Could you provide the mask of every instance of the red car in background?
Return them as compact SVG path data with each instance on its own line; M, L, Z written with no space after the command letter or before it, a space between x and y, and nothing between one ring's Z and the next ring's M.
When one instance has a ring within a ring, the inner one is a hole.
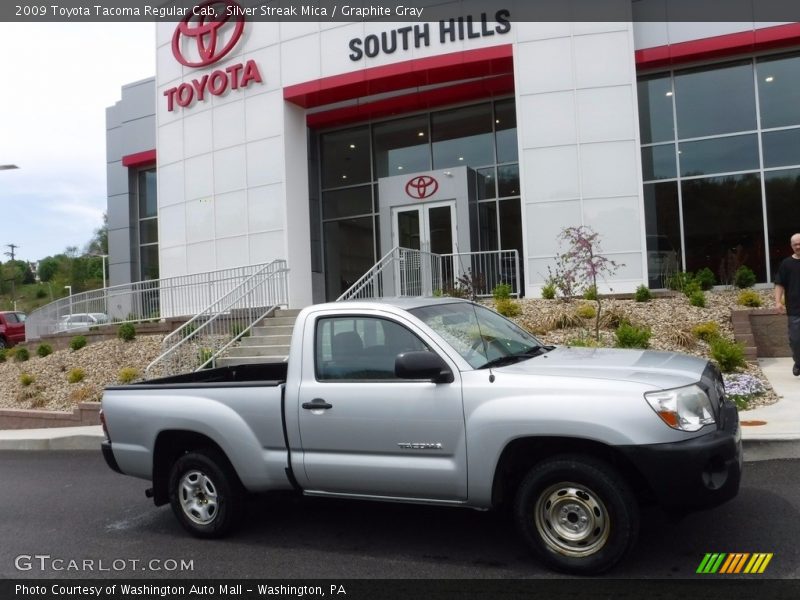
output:
M24 342L26 337L25 330L25 324L26 314L18 311L0 311L0 348L10 347L20 342Z

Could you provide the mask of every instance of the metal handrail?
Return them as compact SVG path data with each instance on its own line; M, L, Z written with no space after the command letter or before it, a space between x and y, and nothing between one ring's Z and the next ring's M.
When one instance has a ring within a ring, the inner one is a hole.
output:
M288 267L285 260L277 260L265 265L248 277L162 340L162 353L148 365L145 371L145 378L168 375L189 370L199 370L215 365L216 359L232 345L248 335L254 325L281 306L288 305L287 280Z

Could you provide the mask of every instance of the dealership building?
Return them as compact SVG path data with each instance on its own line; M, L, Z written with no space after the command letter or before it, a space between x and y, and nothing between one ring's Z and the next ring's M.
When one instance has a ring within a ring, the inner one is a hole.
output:
M800 24L792 22L534 22L519 20L512 10L493 7L434 21L283 22L230 19L218 27L192 20L157 23L157 75L123 87L121 100L107 111L110 281L111 285L287 260L289 303L294 307L336 298L394 246L409 247L444 255L516 249L523 295L538 295L554 264L560 230L586 224L601 235L603 253L619 265L600 289L629 293L641 284L660 289L671 271L710 268L722 284L743 264L753 269L759 283L770 283L780 259L789 253L788 239L800 226Z

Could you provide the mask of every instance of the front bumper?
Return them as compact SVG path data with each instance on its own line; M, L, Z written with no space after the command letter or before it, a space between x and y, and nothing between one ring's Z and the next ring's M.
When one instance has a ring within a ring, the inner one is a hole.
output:
M637 446L624 446L621 450L647 481L660 505L668 509L698 509L716 506L735 497L739 489L743 461L741 435L737 409L732 402L726 401L721 405L720 415L721 429L683 442Z

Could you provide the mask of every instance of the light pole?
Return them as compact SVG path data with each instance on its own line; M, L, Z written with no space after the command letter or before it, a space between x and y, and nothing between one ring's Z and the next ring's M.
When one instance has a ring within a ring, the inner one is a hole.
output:
M65 285L64 288L69 290L69 314L71 317L72 313L72 286L70 285Z
M107 254L91 253L87 256L102 257L102 265L103 297L104 301L103 303L104 313L108 315L107 304L107 292L106 269L106 260L109 256Z

